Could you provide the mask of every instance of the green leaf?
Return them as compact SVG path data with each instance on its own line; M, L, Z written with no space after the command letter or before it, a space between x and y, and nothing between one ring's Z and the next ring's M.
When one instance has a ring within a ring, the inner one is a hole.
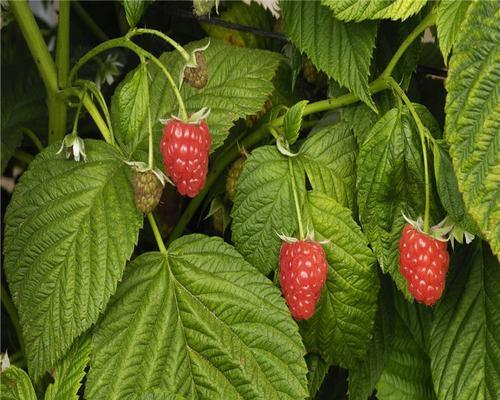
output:
M477 225L472 218L466 211L462 196L458 189L458 185L452 163L447 150L447 146L441 141L437 141L433 151L434 157L434 170L436 182L436 187L442 204L444 208L453 221L469 232L477 235L479 231Z
M314 315L310 320L301 323L301 332L308 351L318 352L327 362L349 367L354 364L355 360L364 359L371 339L377 305L378 280L375 264L375 259L360 228L352 218L351 211L340 205L334 200L321 193L309 192L307 198L304 218L307 226L314 230L316 240L328 240L323 246L328 259L329 268L327 281Z
M144 12L145 8L145 0L123 0L123 5L125 10L126 18L128 23L131 28L135 27L140 20Z
M500 319L500 269L497 261L485 244L477 241L460 252L455 253L452 262L452 271L444 297L435 309L435 317L430 342L430 353L434 386L439 398L444 400L461 398L473 400L479 399L490 400L497 399L500 392Z
M306 360L308 368L308 372L307 376L308 382L309 398L314 399L323 382L325 377L328 372L329 364L322 359L318 354L311 353L306 356Z
M463 25L467 11L472 3L471 1L441 0L436 7L437 18L436 22L437 34L439 42L439 47L442 53L446 65L447 63L449 54L456 42Z
M430 364L429 358L414 339L411 332L406 325L398 315L396 315L396 322L395 335L391 352L390 357L376 386L377 392L377 398L385 400L434 400L436 397L432 384Z
M2 88L1 92L2 96L1 107L1 163L0 172L3 174L8 163L13 153L21 144L23 136L20 128L28 128L40 133L40 129L46 130L47 126L47 108L45 100L46 95L45 89L35 68L26 67L20 66L18 62L15 66L8 65L6 66L2 65Z
M1 372L0 387L0 391L2 400L36 400L36 395L29 377L23 370L15 366L12 365Z
M377 120L377 114L364 103L358 103L341 109L341 120L345 122L353 132L357 143L359 147L363 143L371 129Z
M304 100L299 102L293 106L289 109L287 111L284 117L283 129L284 129L286 139L290 145L296 142L299 136L300 131L301 127L304 110L307 104L308 104L308 100Z
M242 2L229 2L227 5L228 9L226 11L219 13L218 18L229 23L248 26L269 32L273 31L274 19L260 4L255 3L245 4ZM274 49L276 46L276 40L250 32L239 31L222 26L209 23L201 23L202 27L209 36L216 39L222 40L231 45L241 47L251 48ZM274 50L279 50L279 46L278 48Z
M500 52L500 2L474 2L470 7L465 22L461 24L460 31L450 63L447 87L445 137L450 146L450 152L458 182L458 187L463 196L466 207L491 245L494 254L500 257L500 203L498 199L500 195L500 134Z
M361 23L348 23L335 19L329 9L318 2L300 1L281 1L281 7L285 24L285 31L287 35L296 46L309 57L316 66L360 98L360 99L374 109L374 104L370 96L368 85L369 68L375 43L376 25L372 20Z
M55 381L48 386L45 395L45 400L57 400L61 399L68 400L79 400L78 392L80 388L82 380L85 375L85 369L89 363L91 348L91 339L89 335L84 335L76 340L69 351L63 359L59 361L57 365L54 369L53 374Z
M333 198L342 206L355 209L356 158L357 152L357 145L353 134L347 123L341 122L326 127L309 136L300 149L298 158L306 173L313 190L321 192Z
M330 8L334 13L337 18L346 21L354 21L358 22L368 19L383 19L404 20L417 13L425 6L427 0L363 0L321 0L321 3Z
M168 254L144 253L128 266L123 279L105 314L96 327L94 333L91 366L86 387L86 399L120 399L150 391L173 393L189 398L212 399L304 399L307 394L305 352L297 328L277 288L248 263L229 245L218 238L211 238L201 235L189 235L176 240L169 249Z
M16 187L5 216L4 265L14 302L18 310L26 346L26 355L30 374L36 378L55 365L69 349L73 341L96 321L115 289L124 267L134 248L142 222L142 217L135 208L133 191L130 182L130 170L113 147L101 141L85 140L87 162L76 162L56 153L58 146L52 146L37 156Z
M147 95L148 91L148 79L147 72L144 68L139 67L130 74L128 79L123 80L117 88L112 98L111 115L121 117L112 119L113 123L114 133L117 139L123 147L131 146L136 147L142 138L141 133L142 124L147 120L147 107L149 107Z
M256 149L246 161L244 167L237 184L235 200L232 211L232 238L238 251L253 265L266 275L278 266L278 254L282 241L278 235L282 234L293 236L298 227L292 188L292 171L298 191L300 206L302 207L305 192L304 171L296 161L284 156L273 146L264 146Z
M395 311L391 291L391 285L382 280L382 286L379 292L377 312L375 322L373 335L368 350L367 357L363 360L356 363L354 367L349 369L349 400L365 400L371 396L389 358L392 348L395 331Z
M422 154L419 137L413 120L406 108L399 109L391 109L374 125L368 136L361 146L357 162L358 166L357 171L358 204L361 221L368 239L374 250L383 271L390 274L400 290L411 300L405 280L399 272L398 252L398 243L404 224L402 212L415 218L424 210L424 172ZM435 209L433 196L431 196L431 210Z
M421 349L424 353L428 353L430 332L432 327L433 315L433 309L417 302L408 302L406 298L395 287L393 296L395 309L402 323L404 323L408 330L412 335L415 342Z
M188 112L193 113L204 107L210 108L211 112L207 119L212 139L211 151L221 146L227 136L232 125L238 119L259 112L265 101L273 91L272 79L282 58L278 53L233 47L215 39L211 39L210 47L204 51L209 75L207 86L200 90L184 84L180 91ZM150 62L148 69L150 77L150 109L153 126L154 142L159 144L163 129L160 118L168 118L178 113L177 100L165 77L158 67ZM147 161L148 143L148 126L146 116L142 121L140 130L132 143L126 142L126 153L136 159ZM162 54L160 59L174 78L180 76L181 69L184 65L184 60L176 51ZM129 117L119 113L119 107L112 104L112 119L119 120ZM206 44L207 40L189 43L185 48L189 52ZM155 159L158 167L162 166L160 150L156 146ZM125 82L131 79L133 72L126 77ZM113 103L118 100L116 96L112 98Z

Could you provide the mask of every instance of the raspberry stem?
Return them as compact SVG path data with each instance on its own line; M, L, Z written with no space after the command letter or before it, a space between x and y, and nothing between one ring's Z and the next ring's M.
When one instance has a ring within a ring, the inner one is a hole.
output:
M162 254L167 254L167 250L164 243L160 232L153 215L152 213L148 213L147 216L149 222L153 232L156 241L159 249Z
M412 103L404 91L392 77L386 77L385 80L403 101L409 110L417 126L420 138L421 144L424 167L425 191L425 203L424 226L424 233L430 233L430 183L429 176L426 144L425 140L434 141L428 130L425 127L415 109Z
M143 57L150 60L155 63L165 76L173 91L179 105L180 118L185 121L187 121L188 117L184 103L178 87L167 69L161 61L156 57L130 40L128 36L118 38L109 40L100 44L81 57L73 67L69 75L68 84L72 83L79 69L87 62L99 54L110 49L120 47L126 48L136 53L139 57Z
M186 50L178 43L167 35L157 30L144 28L137 28L129 31L126 36L129 38L139 35L144 34L150 34L159 37L176 49L186 61L190 61L190 57Z
M149 169L153 169L153 162L154 164L153 155L153 136L151 118L150 106L147 107L148 129L148 165ZM149 85L148 74L145 59L141 56L141 70L144 75L144 80L146 83L144 89L146 95L147 103L150 104L150 100Z
M290 158L288 158L289 169L291 176L292 189L294 200L296 211L299 229L300 240L303 240L305 236L304 235L304 229L303 229L301 213L298 196L293 168L292 162Z

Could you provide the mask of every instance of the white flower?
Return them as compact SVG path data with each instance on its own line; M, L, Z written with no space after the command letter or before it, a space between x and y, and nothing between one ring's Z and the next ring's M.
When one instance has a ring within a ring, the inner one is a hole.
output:
M85 162L87 158L85 151L85 145L83 140L76 135L76 133L72 133L64 137L61 147L57 153L60 154L64 149L66 152L66 158L70 158L72 154L75 161L80 162L80 156L82 156Z
M0 372L2 372L6 370L6 369L10 367L10 362L7 351L4 353L0 354Z
M245 4L249 5L252 1L261 5L264 9L268 10L272 13L273 17L277 19L280 17L280 13L279 0L242 0Z
M98 88L101 88L101 86L105 81L109 86L113 83L115 78L121 74L121 69L124 65L118 60L118 56L117 52L112 54L108 54L105 60L103 61L96 57L96 61L98 62L99 66L96 75L95 82Z

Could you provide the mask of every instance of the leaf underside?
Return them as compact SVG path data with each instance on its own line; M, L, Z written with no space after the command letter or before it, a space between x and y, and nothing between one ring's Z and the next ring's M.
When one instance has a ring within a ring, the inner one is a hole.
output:
M500 257L500 181L500 26L500 2L481 1L472 3L468 11L466 21L461 24L460 31L450 62L447 88L445 132L445 137L450 146L450 152L458 182L458 188L462 192L465 205L491 246L494 254Z

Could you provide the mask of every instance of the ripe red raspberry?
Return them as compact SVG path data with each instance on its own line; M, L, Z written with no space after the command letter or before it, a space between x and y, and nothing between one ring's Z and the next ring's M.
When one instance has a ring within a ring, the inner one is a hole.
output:
M166 172L177 187L180 194L192 197L196 196L204 187L208 170L208 163L211 140L208 126L204 120L198 123L188 123L175 119L171 119L164 125L164 131L160 146Z
M410 224L406 224L399 242L400 260L400 271L403 276L408 282L408 288L410 292L418 302L431 306L437 302L444 291L446 275L448 270L449 262L449 255L447 251L447 242L441 241L416 229Z
M293 242L284 242L281 248L279 260L280 269L279 274L282 291L293 317L298 320L306 320L312 317L315 311L315 306L320 297L322 288L326 281L328 270L328 266L325 253L321 245L316 242L300 240Z

